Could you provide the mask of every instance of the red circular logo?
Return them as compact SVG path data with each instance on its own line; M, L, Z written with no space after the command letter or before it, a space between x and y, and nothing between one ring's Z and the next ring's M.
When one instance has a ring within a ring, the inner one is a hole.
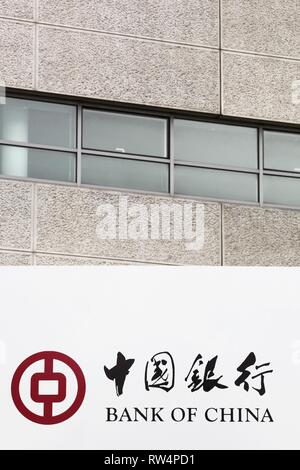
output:
M48 425L60 423L68 419L75 414L82 404L85 395L86 385L84 375L78 364L71 358L63 353L50 351L45 351L34 354L23 361L16 370L12 380L11 389L12 398L16 407L23 416L36 423ZM66 375L60 372L54 372L54 360L59 361L68 366L75 375L77 383L77 391L76 396L72 404L62 413L55 415L53 413L53 404L63 402L67 396L67 379ZM33 412L25 405L21 397L20 390L20 385L23 375L31 365L42 360L44 361L44 371L31 375L30 390L30 397L32 401L43 404L43 413L40 415ZM45 382L49 384L50 382L56 384L56 390L52 393L45 393L42 389L41 385Z

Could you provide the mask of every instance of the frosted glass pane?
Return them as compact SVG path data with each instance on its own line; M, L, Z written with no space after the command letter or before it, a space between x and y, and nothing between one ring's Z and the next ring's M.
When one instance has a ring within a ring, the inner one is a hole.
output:
M121 158L113 158L101 156L96 156L84 155L82 158L82 182L88 184L114 187L119 188L133 189L158 192L168 192L168 165L164 164L125 159Z
M137 116L136 115L107 112L103 112L92 110L84 110L83 117L83 148L125 153L130 154L145 155L162 157L166 157L165 147L167 124L165 119Z
M72 148L76 148L76 107L52 103L11 98L7 98L5 105L0 106L0 139L24 143L30 143L40 145L45 145Z
M50 151L46 150L30 149L18 147L1 145L0 148L0 174L7 176L28 177L30 178L45 179L57 181L74 182L76 174L76 155L72 153Z
M300 178L284 177L265 175L264 178L264 203L278 204L292 206L300 206Z
M210 197L218 199L239 200L239 201L256 202L258 197L257 175L252 174L218 170L203 169L194 167L175 166L175 192L178 194L203 197Z
M176 119L174 122L174 135L175 159L178 160L227 166L242 167L252 169L257 169L258 164L257 147L258 149L257 136L257 129L239 126L235 126L213 123L201 122Z
M264 165L266 169L296 172L300 172L300 134L277 132L264 131Z

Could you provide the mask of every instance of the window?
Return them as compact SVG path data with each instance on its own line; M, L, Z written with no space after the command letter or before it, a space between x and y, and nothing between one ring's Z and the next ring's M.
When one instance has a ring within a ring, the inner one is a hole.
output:
M83 109L83 136L82 177L82 183L87 184L146 191L166 193L169 191L169 165L161 163L167 159L167 119L124 113L118 113L85 109ZM134 155L139 157L138 159L126 158Z
M188 161L201 164L202 163L209 165L220 165L226 167L242 167L252 169L257 169L258 165L257 146L258 148L257 129L253 128L187 120L175 119L174 126L174 137L175 159L181 161Z
M74 150L76 146L76 106L57 104L40 101L32 101L7 97L6 104L0 106L0 136L1 144L6 144L0 146L0 174L7 176L36 178L70 182L76 182L76 154Z
M256 128L247 127L207 122L203 122L179 119L174 119L175 185L175 193L186 195L250 202L258 202L258 177L256 173L250 174L249 170L258 171L258 133ZM236 171L228 171L234 168Z
M300 178L284 177L265 175L264 178L264 203L292 206L300 206Z
M179 194L186 195L206 197L221 199L238 200L249 202L257 202L258 198L258 194L257 175L249 173L243 173L232 171L225 171L209 169L181 166L175 165L175 192Z
M176 112L171 113L126 110L124 106L117 108L113 106L102 109L97 104L54 100L21 98L8 95L6 104L0 105L0 175L15 178L29 178L119 189L132 190L216 200L243 202L255 205L270 205L300 208L300 130L288 126L264 125L248 121L242 122L196 117Z
M270 169L291 172L296 172L300 173L300 134L264 131L264 169Z
M90 155L82 155L82 182L88 184L112 187L158 192L169 192L168 175L168 165L164 164L137 160L132 160L120 158L114 158Z
M76 107L38 101L32 101L20 99L7 98L5 105L0 106L0 140L12 141L22 143L62 147L73 150L76 146Z
M265 204L271 204L291 206L296 206L300 207L300 134L289 132L278 132L265 130L264 133L264 166L263 189L263 200Z
M0 166L2 174L8 176L26 176L30 178L45 179L59 181L74 182L76 175L76 168L75 164L76 160L76 154L63 152L58 152L50 150L44 150L29 148L25 148L14 146L0 145Z

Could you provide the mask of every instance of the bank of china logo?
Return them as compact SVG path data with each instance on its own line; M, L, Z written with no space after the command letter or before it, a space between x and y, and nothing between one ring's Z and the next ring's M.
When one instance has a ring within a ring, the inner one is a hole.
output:
M35 354L29 357L22 362L17 369L13 377L11 388L12 398L16 407L23 416L36 423L46 425L58 424L72 417L79 409L84 399L86 389L86 385L84 375L78 364L71 358L63 353L51 351L43 351Z
M80 408L85 396L86 386L84 374L78 364L70 357L60 352L44 351L32 355L24 360L18 367L13 376L11 387L12 399L17 409L24 417L33 422L44 425L49 425L61 423L72 417ZM259 363L254 352L250 352L236 368L236 377L229 382L228 377L222 374L218 361L218 355L208 360L199 352L187 369L185 374L181 374L176 380L186 384L186 389L193 393L208 393L215 389L224 390L228 389L233 385L247 392L254 391L261 396L265 395L266 391L265 377L274 372L270 362ZM146 363L144 371L144 383L146 392L157 388L169 393L175 386L175 374L176 364L169 351L155 353ZM123 394L128 375L133 379L135 374L135 359L127 357L119 351L115 363L104 366L104 372L107 379L114 382L115 392L118 397ZM117 421L117 408L107 408L108 416L107 421ZM267 408L263 416L262 421L267 417L270 422L274 422ZM257 422L259 417L254 416Z

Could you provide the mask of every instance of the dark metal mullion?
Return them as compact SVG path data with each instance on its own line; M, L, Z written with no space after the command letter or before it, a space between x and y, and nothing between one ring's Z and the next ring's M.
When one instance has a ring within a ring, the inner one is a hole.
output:
M259 170L255 169L246 168L240 167L234 167L218 165L210 164L201 162L201 163L186 161L178 160L180 161L176 161L176 165L181 166L185 166L199 168L216 170L223 171L228 171L242 173L259 174Z
M94 151L90 151L92 150L87 151L85 150L86 149L82 150L82 154L102 157L109 157L118 159L142 161L158 163L162 164L166 164L170 162L170 159L157 157L149 157L145 156L135 155L124 153L119 153L121 154L108 152Z
M265 132L266 131L272 133L295 134L299 134L300 132L299 127L290 127L288 128L278 125L277 126L275 122L273 126L267 124L262 126Z
M127 152L116 152L118 151L95 149L82 147L82 153L96 155L104 156L121 157L121 158L125 156L125 155L129 157L141 159L153 159L153 161L161 161L163 162L168 159L167 157L163 157L152 155L142 154L138 154Z
M15 141L9 141L0 139L0 145L10 146L15 147L29 148L40 150L47 150L61 152L72 153L76 153L76 148L70 148L51 146L39 144L27 143Z
M292 178L296 179L300 179L300 172L296 173L297 172L291 172L285 171L264 169L264 175L274 176L281 177Z
M143 117L154 118L164 120L168 119L172 115L169 113L156 111L156 112L152 111L148 109L141 109L141 110L133 108L129 105L125 107L120 107L116 105L110 105L100 104L97 106L83 102L81 104L84 109L88 111L97 111L110 113L115 114L128 114L133 115L139 117Z
M174 148L174 117L170 117L169 128L169 155L170 159L169 170L169 186L170 184L169 191L172 197L175 193L175 166L174 159L175 161Z
M76 172L76 176L77 184L79 185L81 184L82 176L82 106L78 104L77 111L77 149Z

